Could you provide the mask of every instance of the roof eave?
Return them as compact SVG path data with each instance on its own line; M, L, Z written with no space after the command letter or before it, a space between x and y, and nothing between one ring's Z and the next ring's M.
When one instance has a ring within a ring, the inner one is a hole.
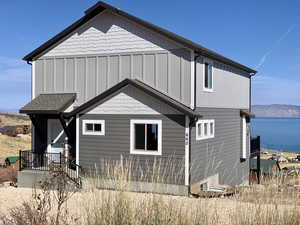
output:
M68 118L72 117L83 112L89 108L96 104L100 101L110 97L112 94L116 92L129 85L131 85L139 89L153 97L156 98L182 113L189 116L191 118L195 119L199 117L201 117L201 115L179 102L169 97L147 85L140 81L136 80L129 79L125 79L111 88L99 95L70 112L63 115L67 118Z
M195 51L202 55L206 55L212 58L238 68L248 73L256 73L256 71L252 69L234 61L221 55L198 44L194 42L180 36L163 28L157 26L153 24L129 14L110 5L103 2L99 2L85 11L85 15L74 23L52 38L30 53L22 59L26 61L31 61L58 41L73 31L103 10L107 9L122 16L126 17L138 23L167 37Z

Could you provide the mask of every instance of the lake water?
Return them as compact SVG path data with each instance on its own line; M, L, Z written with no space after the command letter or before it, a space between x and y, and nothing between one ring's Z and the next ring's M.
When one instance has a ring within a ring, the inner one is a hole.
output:
M286 150L294 152L300 152L300 118L255 118L251 120L252 132L252 136L257 136L257 135L261 136L261 145L266 148L274 149L279 150Z

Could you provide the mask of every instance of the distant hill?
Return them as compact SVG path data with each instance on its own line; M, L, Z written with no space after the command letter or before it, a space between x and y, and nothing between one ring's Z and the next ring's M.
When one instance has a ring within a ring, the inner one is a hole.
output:
M257 117L300 117L300 106L294 105L274 104L270 105L253 105L252 107L252 111L256 116Z

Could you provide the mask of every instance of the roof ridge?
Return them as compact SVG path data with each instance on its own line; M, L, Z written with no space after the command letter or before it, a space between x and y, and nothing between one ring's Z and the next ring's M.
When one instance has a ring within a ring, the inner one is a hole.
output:
M146 21L114 7L113 6L101 1L100 1L85 11L85 15L65 29L52 38L30 53L25 56L22 60L30 61L50 47L57 42L72 32L98 14L102 10L108 9L122 16L124 16L133 21L140 24L145 27L163 35L187 47L192 49L199 54L204 55L202 56L207 56L240 69L249 73L255 74L257 72L250 68L232 60L222 55L204 47L192 41L163 28Z

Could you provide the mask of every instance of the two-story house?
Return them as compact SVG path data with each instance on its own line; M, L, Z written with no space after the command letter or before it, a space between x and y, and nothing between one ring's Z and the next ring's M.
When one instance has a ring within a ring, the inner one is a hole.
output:
M92 173L103 166L103 160L117 161L121 159L131 159L136 161L132 167L133 174L146 167L153 166L155 161L173 160L172 174L163 183L179 187L182 192L197 192L200 187L221 184L236 185L248 182L249 170L249 124L251 97L251 77L257 72L249 68L195 43L102 2L98 3L86 11L84 16L35 50L24 57L25 61L32 65L32 100L19 111L29 115L34 126L33 131L32 154L41 154L46 156L63 151L62 144L66 136L71 146L71 154L77 165ZM22 177L24 173L42 166L48 160L41 160L37 163L27 164L19 174L20 182L26 183ZM153 172L149 168L143 172L151 176ZM136 178L136 182L150 182Z

